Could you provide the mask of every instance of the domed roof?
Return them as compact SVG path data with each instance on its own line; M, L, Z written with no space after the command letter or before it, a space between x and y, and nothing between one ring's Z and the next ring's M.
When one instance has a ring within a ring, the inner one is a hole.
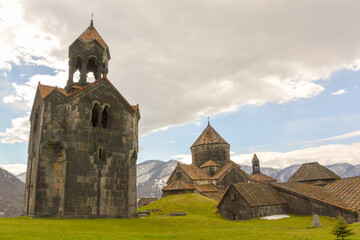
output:
M230 146L215 130L209 123L207 126L198 138L193 144L191 147L192 148L196 146L208 144L226 144Z

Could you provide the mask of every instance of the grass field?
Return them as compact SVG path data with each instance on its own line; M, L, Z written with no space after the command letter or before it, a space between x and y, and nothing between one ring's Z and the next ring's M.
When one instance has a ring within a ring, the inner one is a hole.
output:
M303 217L297 216L292 216L291 218L275 220L264 220L256 219L249 221L230 221L222 218L216 214L216 202L200 195L188 194L184 195L175 195L164 198L150 205L144 207L139 210L150 209L161 209L160 212L152 213L150 217L134 219L89 219L85 220L65 219L33 219L25 217L17 218L0 218L0 239L327 239L335 239L335 237L329 233L335 223L335 219L324 217L319 217L323 227L315 229L310 228L311 226L312 217L308 216ZM187 212L187 216L177 217L170 217L165 215L173 211L183 211ZM360 239L360 224L351 224L356 234L350 239Z

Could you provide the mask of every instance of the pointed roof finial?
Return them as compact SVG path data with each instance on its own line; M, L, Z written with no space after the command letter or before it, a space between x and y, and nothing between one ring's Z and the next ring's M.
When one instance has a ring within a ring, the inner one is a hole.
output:
M208 115L207 119L208 117L208 125L210 125L210 117Z
M91 16L91 21L90 25L93 26L93 17L94 13L92 13Z

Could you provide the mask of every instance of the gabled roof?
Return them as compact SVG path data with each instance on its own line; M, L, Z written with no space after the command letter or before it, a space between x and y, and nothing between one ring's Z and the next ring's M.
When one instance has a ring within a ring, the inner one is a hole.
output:
M84 43L88 43L92 41L97 40L104 48L108 48L107 44L105 42L98 32L97 31L94 26L89 26L77 39L83 42Z
M195 141L191 147L191 148L196 146L208 144L225 144L229 145L211 126L209 123L208 125L203 131L196 141Z
M248 180L252 180L249 174L242 170L241 167L232 161L231 161L227 163L215 173L211 178L216 180L220 178L225 174L227 173L230 168L234 166L237 167L238 167L238 169Z
M233 185L239 194L247 201L249 205L253 207L264 206L278 205L285 204L287 203L274 188L270 185L266 183L255 182L252 182L248 183L243 183L233 184Z
M220 201L223 195L223 193L221 192L202 192L201 194L218 202Z
M255 174L250 175L252 179L253 180L257 182L275 182L278 180L276 179L261 173L257 173Z
M352 208L357 210L360 211L360 176L356 177L354 177L339 179L333 182L328 184L324 187L325 189L341 199L348 205Z
M190 165L182 164L177 165L193 180L210 180L211 178L210 176L200 169L200 168L193 164Z
M68 96L68 95L65 90L66 89L55 87L44 85L43 85L39 83L39 85L38 86L41 97L43 99L51 93L52 91L56 89L62 93L66 96Z
M137 111L138 109L138 105L131 105L121 94L109 80L105 77L103 77L85 86L81 87L76 87L79 89L78 90L70 94L67 93L65 89L61 88L55 87L39 84L38 86L40 94L42 98L43 99L47 97L52 91L57 90L63 94L67 97L75 96L76 95L84 91L85 90L101 81L106 81L115 91L118 96L125 102L128 107L134 111Z
M219 192L219 188L218 190L213 184L206 184L200 185L194 184L194 188L198 191L202 193L207 192Z
M175 180L169 184L164 188L161 190L164 191L180 190L189 189L194 189L194 187L188 184L183 181L179 180Z
M340 177L336 174L330 170L316 162L311 162L313 163L306 163L301 166L290 178L287 182L293 182L312 181L316 180L333 179L339 179Z
M338 197L334 195L334 194L326 190L322 187L312 185L312 184L296 182L287 182L285 183L270 183L272 186L279 190L283 190L284 191L293 193L297 195L313 199L332 205L342 208L350 210L354 210Z
M217 163L211 160L208 161L204 163L204 164L200 166L200 168L211 167L219 167L221 166Z

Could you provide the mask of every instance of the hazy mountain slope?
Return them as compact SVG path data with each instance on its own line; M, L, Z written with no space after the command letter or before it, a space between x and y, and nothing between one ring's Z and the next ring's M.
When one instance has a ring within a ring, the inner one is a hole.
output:
M139 199L142 197L155 197L160 198L162 194L162 188L166 187L166 182L176 166L178 162L173 160L166 162L155 160L149 160L151 161L146 161L142 163L138 164L137 169L138 170L137 175L137 198Z
M12 174L1 168L0 169L0 217L16 217L21 216L23 207L24 191L24 183Z

